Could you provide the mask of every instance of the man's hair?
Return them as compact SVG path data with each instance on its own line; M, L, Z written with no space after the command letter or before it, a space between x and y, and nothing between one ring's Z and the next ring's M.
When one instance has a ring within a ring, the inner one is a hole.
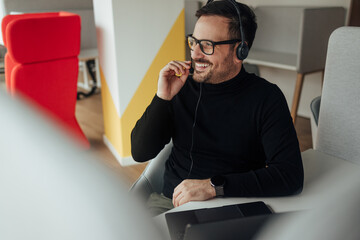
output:
M233 39L241 39L240 27L239 22L239 18L236 10L234 6L228 1L223 0L221 1L214 1L204 6L196 12L196 17L200 18L202 15L209 16L215 15L225 17L229 19L229 37ZM247 5L240 3L236 2L238 7L240 11L242 26L245 40L248 44L250 50L253 42L257 28L256 17L254 13Z

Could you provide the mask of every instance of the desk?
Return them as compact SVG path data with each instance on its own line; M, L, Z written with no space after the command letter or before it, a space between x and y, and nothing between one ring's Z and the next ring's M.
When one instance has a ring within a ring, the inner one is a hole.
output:
M324 201L324 196L328 196L337 192L336 183L345 176L354 175L352 174L360 175L360 166L345 160L340 159L314 150L308 150L302 153L304 168L304 187L302 193L298 195L285 197L252 198L218 198L207 201L197 202L190 202L174 209L170 210L169 212L181 211L202 208L208 208L255 201L263 201L273 209L273 211L278 213L282 212L302 210L315 208ZM164 213L154 218L155 221L161 229L166 234L166 238L170 239Z

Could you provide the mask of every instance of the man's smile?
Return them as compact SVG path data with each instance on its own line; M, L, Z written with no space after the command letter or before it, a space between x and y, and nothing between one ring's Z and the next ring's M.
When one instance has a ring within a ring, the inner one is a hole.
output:
M211 65L208 63L195 63L195 68L196 70L201 72L202 71L203 71L208 67Z

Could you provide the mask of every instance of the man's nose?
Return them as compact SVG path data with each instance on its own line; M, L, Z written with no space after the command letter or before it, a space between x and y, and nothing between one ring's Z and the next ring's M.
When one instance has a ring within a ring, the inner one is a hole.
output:
M204 57L204 53L201 50L200 45L198 42L193 48L193 50L191 52L191 58L196 59L196 58L200 58Z

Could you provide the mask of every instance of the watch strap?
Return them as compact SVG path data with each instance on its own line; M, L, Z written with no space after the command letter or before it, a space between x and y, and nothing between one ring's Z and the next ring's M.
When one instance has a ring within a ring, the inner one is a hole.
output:
M223 196L224 196L224 187L222 186L214 186L216 194L216 197Z

